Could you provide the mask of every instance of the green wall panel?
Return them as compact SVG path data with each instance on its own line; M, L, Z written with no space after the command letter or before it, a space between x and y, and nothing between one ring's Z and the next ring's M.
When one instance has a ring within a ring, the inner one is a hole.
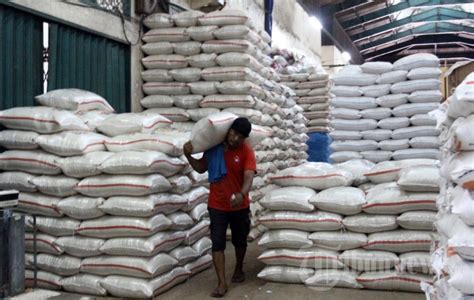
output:
M43 90L43 51L42 38L43 32L41 19L13 8L0 4L0 110L18 106L30 106L34 105L34 96L42 94Z
M49 44L49 71L48 90L63 88L78 88L88 90L96 93L107 99L117 112L130 112L130 46L62 24L50 23Z

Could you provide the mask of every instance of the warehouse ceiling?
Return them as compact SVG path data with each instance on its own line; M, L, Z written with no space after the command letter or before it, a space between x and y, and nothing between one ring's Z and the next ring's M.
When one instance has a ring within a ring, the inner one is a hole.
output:
M449 64L465 59L474 59L474 0L374 0L370 1L354 0L299 0L309 13L317 16L324 26L322 45L335 45L342 51L346 51L351 54L353 63L375 60L392 62L403 56L416 53L433 53Z

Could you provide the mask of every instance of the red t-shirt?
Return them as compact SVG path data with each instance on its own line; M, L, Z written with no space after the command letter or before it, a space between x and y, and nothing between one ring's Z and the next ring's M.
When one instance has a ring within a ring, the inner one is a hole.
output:
M243 204L239 207L232 208L230 204L231 198L234 193L240 192L244 181L244 171L249 170L256 171L256 161L254 152L249 145L244 143L238 148L225 150L224 155L227 170L227 174L219 181L210 184L210 192L208 202L208 207L224 211L233 211L243 209L249 207L249 199L248 194L244 196Z

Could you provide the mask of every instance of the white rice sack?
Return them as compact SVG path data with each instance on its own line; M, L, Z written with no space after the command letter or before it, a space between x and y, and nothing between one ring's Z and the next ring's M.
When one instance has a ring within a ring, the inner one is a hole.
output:
M66 215L72 218L80 220L92 219L103 216L105 214L98 207L103 204L105 200L102 198L92 198L81 196L71 196L60 201L57 206L60 211Z
M383 162L378 164L370 171L364 175L368 177L372 182L377 183L383 183L397 181L399 178L399 173L401 169L414 166L433 166L437 165L438 161L431 159L408 159L410 160L398 161L400 162L391 161Z
M199 108L200 103L204 97L201 95L175 95L171 97L174 105L180 108L187 109L194 109Z
M411 252L407 253L400 254L400 263L398 267L401 271L408 273L421 273L431 275L433 272L431 264L431 260L430 253L424 252Z
M169 126L173 122L168 119L158 114L134 113L126 113L113 116L106 119L99 125L97 129L107 135L114 137L120 135L130 134L135 133L151 133L157 129Z
M200 120L193 128L191 135L191 140L193 147L194 154L205 151L217 145L224 140L227 134L229 129L233 122L237 117L236 115L229 113L219 113Z
M174 267L177 266L177 260L167 254L162 253L150 258L123 257L119 256L104 256L92 257L84 259L82 263L81 270L82 272L105 276L110 275L120 275L144 278L152 278L169 271Z
M310 212L314 210L314 206L308 202L317 194L314 190L304 187L284 187L286 188L276 189L265 195L265 197L259 202L263 207L270 210L285 210L306 212Z
M331 149L336 152L339 151L365 151L376 150L378 145L376 141L368 140L356 140L352 141L350 140L348 141L333 141L330 146Z
M33 192L37 191L36 186L31 181L37 176L28 173L22 172L4 172L0 174L0 190L16 190L22 192Z
M201 77L201 69L197 68L184 68L180 69L174 69L169 71L169 75L172 76L175 81L180 82L192 82L199 81Z
M281 186L305 186L317 190L323 190L331 187L344 186L348 186L352 183L353 177L351 173L326 163L306 163L299 166L286 169L277 173L277 174L270 176L270 180L274 183Z
M205 53L213 53L218 54L234 52L238 52L249 53L251 54L256 52L255 46L250 42L246 40L238 39L234 39L232 40L215 40L205 41L202 45L202 51Z
M94 197L106 197L122 195L141 196L161 192L165 192L171 189L171 186L167 179L161 175L154 174L152 175L100 175L86 178L79 182L75 188L76 191L84 195Z
M186 111L187 113L190 117L192 121L197 122L202 119L214 114L216 114L220 112L220 110L216 108L210 108L212 107L208 108L205 108L189 109Z
M469 151L464 151L466 152L461 152L450 157L443 168L445 169L444 173L448 174L449 178L457 184L462 186L467 189L470 189L473 183L473 179L471 174L472 170L473 152Z
M367 243L367 235L360 233L347 232L337 231L339 232L333 231L335 232L315 232L309 235L309 239L317 246L325 249L341 251L339 250L346 250L350 249L359 248Z
M392 158L393 154L391 151L362 151L361 154L363 158L372 162L376 163L390 160Z
M237 67L217 67L207 68L202 71L201 75L204 80L209 81L248 81L253 82L257 84L261 83L261 79L257 73L246 67L235 66Z
M405 128L395 129L392 134L392 139L408 139L421 136L439 136L440 132L435 126L412 126Z
M381 120L377 123L377 127L388 130L394 130L408 127L410 124L409 118L405 117L391 117L393 118L389 118Z
M217 89L221 94L238 95L251 95L260 98L264 98L264 92L262 88L252 82L248 81L225 81L218 84Z
M111 113L102 111L94 110L95 111L91 111L81 112L75 113L77 117L79 117L88 127L90 131L95 132L98 125L104 121L105 119L111 115Z
M439 79L439 76L440 78L442 72L441 72L440 68L436 67L421 67L419 68L411 69L407 75L408 79L412 80L427 79Z
M473 193L469 190L465 189L460 186L456 186L453 190L450 191L450 198L452 198L452 206L451 211L454 215L458 216L464 223L470 226L474 226L474 200Z
M201 203L197 205L189 212L190 217L196 222L198 222L209 216L207 205L206 203Z
M353 250L347 250L339 255L339 259L347 266L354 270L359 271L368 271L391 270L398 264L400 260L396 254L390 252L380 251L373 251L361 249L355 249Z
M212 256L209 254L205 254L196 260L185 265L184 269L191 273L191 277L192 276L200 272L209 268L213 264L212 260Z
M370 233L386 231L392 230L398 227L397 221L395 216L387 215L373 215L362 213L357 215L346 217L342 220L343 226L349 230L354 232L365 233Z
M413 126L436 126L436 119L435 119L428 114L417 114L419 115L415 115L410 118L410 124Z
M199 82L195 82L186 84L188 85L190 89L193 94L206 96L207 95L214 95L218 93L217 88L218 81L203 81Z
M73 111L79 111L100 110L110 112L114 112L113 108L103 97L91 92L79 89L57 89L35 97L36 100L40 105Z
M172 43L168 42L156 42L154 43L147 43L141 46L142 51L146 54L149 55L166 55L173 54L173 47Z
M396 117L411 117L415 115L422 114L426 114L433 110L437 109L438 107L438 103L411 103L409 104L405 104L392 109L392 114Z
M352 271L344 270L322 269L324 270L316 270L313 276L305 280L305 285L310 287L331 288L335 287L342 288L351 288L358 289L363 287L356 281L357 273Z
M353 151L342 151L338 152L333 152L330 156L331 161L335 163L342 163L350 160L357 159L362 159L363 157L359 152Z
M362 91L364 96L369 97L380 97L385 95L389 95L391 86L390 84L377 84L379 85L374 85L364 86L360 88Z
M211 12L206 14L198 19L199 25L215 25L220 26L233 25L237 25L246 24L248 17L246 12L240 10L224 9L225 10Z
M162 28L169 28L174 26L174 24L170 17L172 17L168 14L162 13L157 13L149 15L143 20L143 22L147 27L151 29Z
M107 216L93 220L83 221L76 230L77 233L83 236L102 238L129 237L151 236L157 232L167 230L172 225L170 220L162 214L158 214L149 218L123 217L117 217Z
M363 175L372 169L375 165L375 164L367 160L359 159L354 159L343 163L338 164L337 167L341 168L353 174L354 180L353 184L358 185L362 183L366 182L369 180Z
M208 220L202 220L193 227L186 232L186 236L184 242L185 245L191 245L193 244L202 238L209 235L210 231L209 227L210 225L210 221Z
M423 79L419 80L412 80L403 82L399 82L392 85L391 88L391 94L410 93L422 90L436 90L440 88L440 81L437 79Z
M436 205L437 193L415 193L405 192L395 186L388 188L376 188L369 190L366 198L368 203L362 207L365 212L372 214L398 214L415 210L427 210L436 211Z
M143 35L142 40L147 43L158 42L182 42L191 40L187 33L185 28L173 27L175 28L163 28L153 29L148 31Z
M376 108L377 104L374 97L336 97L333 99L331 99L331 105L335 107L344 108L356 109L360 110L372 108Z
M174 78L170 75L170 71L165 69L152 69L150 70L146 70L141 72L142 79L146 82L172 82Z
M472 106L472 101L474 101L472 84L471 83L474 78L474 76L471 72L456 89L448 104L448 116L453 118L457 118L461 116L466 117L470 115L474 112Z
M164 55L166 54L161 54L159 55L154 55L148 56L142 59L142 63L146 69L164 69L169 70L174 69L185 68L188 66L188 62L185 56L181 55L173 54Z
M186 33L190 36L192 40L197 41L203 42L211 40L214 40L214 37L213 32L219 28L220 27L216 26L210 25L212 26L195 26L189 27L186 29Z
M141 105L146 108L159 108L172 107L174 103L173 98L169 96L165 95L150 95L140 100Z
M58 165L59 165L63 173L70 177L81 178L97 175L101 173L99 166L108 158L114 153L98 151L100 152L94 152L88 153L83 156L78 156L63 158L57 160Z
M44 175L33 178L32 182L40 192L49 195L61 197L71 196L78 193L72 189L80 182L76 179L65 176L50 176Z
M189 138L189 134L176 132L164 133L166 132L160 132L160 134L139 134L123 135L112 138L105 143L108 151L114 152L147 150L152 151L158 151L174 157L181 156L183 152L182 148L184 144Z
M52 196L44 195L40 193L27 193L21 192L18 197L18 204L17 209L28 213L54 217L62 217L62 212L56 207L61 199L62 198Z
M338 258L337 252L325 249L311 248L309 249L272 249L264 251L257 259L267 265L273 265L301 267L307 268L322 269L330 268L341 269L345 266Z
M383 150L384 151L393 151L410 148L409 141L408 139L392 140L390 139L379 142L378 145L379 149Z
M189 246L180 246L176 248L169 252L169 255L177 260L179 266L183 266L188 263L195 260L195 259L199 258L199 254L192 248Z
M358 87L352 86L348 86L338 85L331 87L331 88L330 92L336 96L339 97L359 97L363 95L363 91Z
M81 259L70 256L64 255L57 256L48 254L37 254L37 266L42 270L50 272L58 275L65 276L69 276L74 275L78 273L81 267Z
M208 95L201 101L200 106L204 108L212 107L214 108L223 109L231 107L238 107L251 108L255 106L255 101L253 97L248 95Z
M434 226L433 224L435 220L436 216L436 212L432 211L412 211L404 213L397 218L397 222L401 227L405 229L416 230L425 230L429 231L433 230Z
M104 142L108 138L103 135L90 132L61 132L61 133L49 135L41 135L36 138L36 142L43 150L61 156L72 156L83 155L90 152L103 151L105 150Z
M36 233L36 239L34 234L26 232L25 235L25 248L27 252L34 252L34 240L36 240L36 247L37 247L36 251L40 253L46 253L56 255L61 255L65 250L55 244L57 238L46 234Z
M273 230L265 232L259 241L258 245L267 249L274 248L290 248L294 249L309 248L313 246L313 242L308 239L309 233L303 231L286 229L280 230Z
M201 255L201 256L211 252L212 246L212 242L210 238L206 237L202 237L194 243L192 244L192 248Z
M103 279L103 277L86 274L78 274L73 276L61 279L61 284L64 290L69 292L83 294L101 296L106 296L107 292L105 288L102 287L101 282Z
M236 52L231 52L227 53L224 53L217 56L216 61L219 66L224 67L247 67L251 69L256 71L262 68L261 64L251 55L246 53Z
M436 234L429 231L396 230L388 232L370 234L368 238L368 243L362 247L368 250L377 250L388 251L398 253L402 253L414 251L423 251L428 252L430 249L431 243L436 240Z
M186 205L188 200L184 196L162 193L141 197L133 197L117 196L109 198L98 208L108 214L119 216L125 216L148 217L158 213L163 213L167 214L175 212Z
M338 73L332 77L332 81L333 81L335 85L359 86L366 86L375 84L379 77L379 75L375 74L368 74L362 73L362 72L357 74L351 73L340 72Z
M360 66L361 70L365 73L374 74L382 74L393 71L393 65L389 62L366 62Z
M362 211L362 207L365 203L365 194L359 189L351 187L336 187L324 190L320 192L309 200L309 202L315 205L318 209L331 212L338 213L344 215L352 215L360 213Z
M267 266L256 276L259 278L268 281L282 283L303 283L309 278L314 275L314 269L308 268L293 267L279 266Z
M361 132L363 140L383 141L389 140L390 139L392 135L392 131L390 130L380 129L377 129L373 130L369 130L363 131ZM369 149L371 150L375 150L376 148L374 149Z
M303 212L281 211L276 211L272 212L269 212L258 218L259 223L270 229L293 229L305 231L329 231L341 229L341 223L342 217L336 214L325 212L301 213Z
M408 97L409 102L414 103L427 103L434 102L439 103L443 100L443 95L440 90L430 90L426 91L422 90L424 91L416 91L411 93Z
M0 146L8 149L17 150L33 150L38 148L38 146L35 139L39 136L38 133L30 131L8 130L2 130L0 133Z
M172 223L171 227L168 229L175 231L183 231L187 229L188 229L194 225L194 221L187 213L180 211L167 215L167 217Z
M111 255L118 255L147 257L155 255L158 253L170 251L184 241L186 235L185 232L159 232L149 237L138 237L130 238L132 237L115 238L106 240L100 248L100 252Z
M39 150L9 150L0 154L0 169L7 171L22 171L30 173L39 174L55 175L60 173L61 171L58 164L59 157Z
M143 90L145 94L150 95L160 94L165 95L185 95L190 93L190 86L188 83L174 82L148 82L143 85Z
M457 256L453 256L449 258L448 265L448 270L450 277L448 281L450 285L451 285L455 288L461 292L465 294L473 294L474 290L471 279L473 275L474 263L471 261L467 261L462 259Z
M397 71L393 71L385 73L380 75L376 82L378 84L392 84L405 81L407 79L408 71L404 70L395 70Z
M362 134L358 131L338 130L334 130L329 133L329 135L332 139L333 141L340 140L358 140L362 139Z
M210 54L201 54L190 56L186 59L191 67L200 68L208 68L216 66L216 62L217 54L212 53Z
M183 42L173 43L173 50L175 54L186 56L196 55L200 53L201 53L201 43L196 41L186 41L188 42ZM192 72L187 72L183 70L183 76L195 76L196 70ZM180 81L182 80L179 80L175 78L175 80ZM175 69L178 70L180 69Z
M88 131L89 127L79 118L69 111L61 110L49 107L43 107L18 107L0 111L0 124L8 128L29 131L33 131L46 134L64 131L70 131L74 130L81 131Z
M67 236L74 235L76 229L80 226L80 221L68 218L61 218L43 217L39 216L37 219L36 225L40 231L53 236ZM31 225L32 223L32 219L26 221Z
M440 152L438 148L434 149L408 149L398 150L394 152L392 156L394 160L418 159L439 159L440 155Z
M360 111L360 115L365 119L369 119L380 120L385 119L391 117L392 113L390 108L385 108L381 108L367 109Z
M395 70L407 70L409 71L413 69L425 67L432 68L439 68L439 58L432 54L424 53L418 53L420 54L415 54L404 57L399 59L400 60L395 61L393 65Z
M440 176L439 167L435 166L416 166L402 169L399 174L398 184L402 190L414 192L438 192L440 188L441 183L440 182L441 178Z
M367 272L363 273L357 277L357 282L367 289L382 290L392 291L397 290L397 291L416 292L422 292L420 285L421 283L425 282L431 285L433 281L432 276L417 274L399 274L395 271L384 271L382 272Z
M429 137L430 136L426 137L417 137L410 139L409 143L410 147L414 148L425 149L435 149L440 147L440 144L439 137L435 136Z
M257 34L254 32L247 26L243 25L228 25L220 28L213 33L215 38L221 40L229 40L242 39L246 39L253 42L253 43L257 43L259 38Z
M185 11L174 14L170 16L171 20L179 27L189 27L198 25L198 19L206 14L202 12L195 10L188 10L190 11Z
M352 130L359 131L368 130L372 130L377 128L377 122L376 120L366 119L354 120L332 119L330 125L336 130L345 130L349 131Z
M389 108L393 108L407 103L408 101L408 94L389 94L391 95L386 95L376 98L376 102L378 106Z

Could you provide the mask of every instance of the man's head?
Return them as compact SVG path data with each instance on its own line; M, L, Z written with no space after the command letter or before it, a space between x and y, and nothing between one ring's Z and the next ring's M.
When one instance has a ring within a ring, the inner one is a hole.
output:
M251 131L252 126L248 119L243 117L238 117L240 118L235 119L228 133L226 141L230 148L236 148L240 146L249 135Z

